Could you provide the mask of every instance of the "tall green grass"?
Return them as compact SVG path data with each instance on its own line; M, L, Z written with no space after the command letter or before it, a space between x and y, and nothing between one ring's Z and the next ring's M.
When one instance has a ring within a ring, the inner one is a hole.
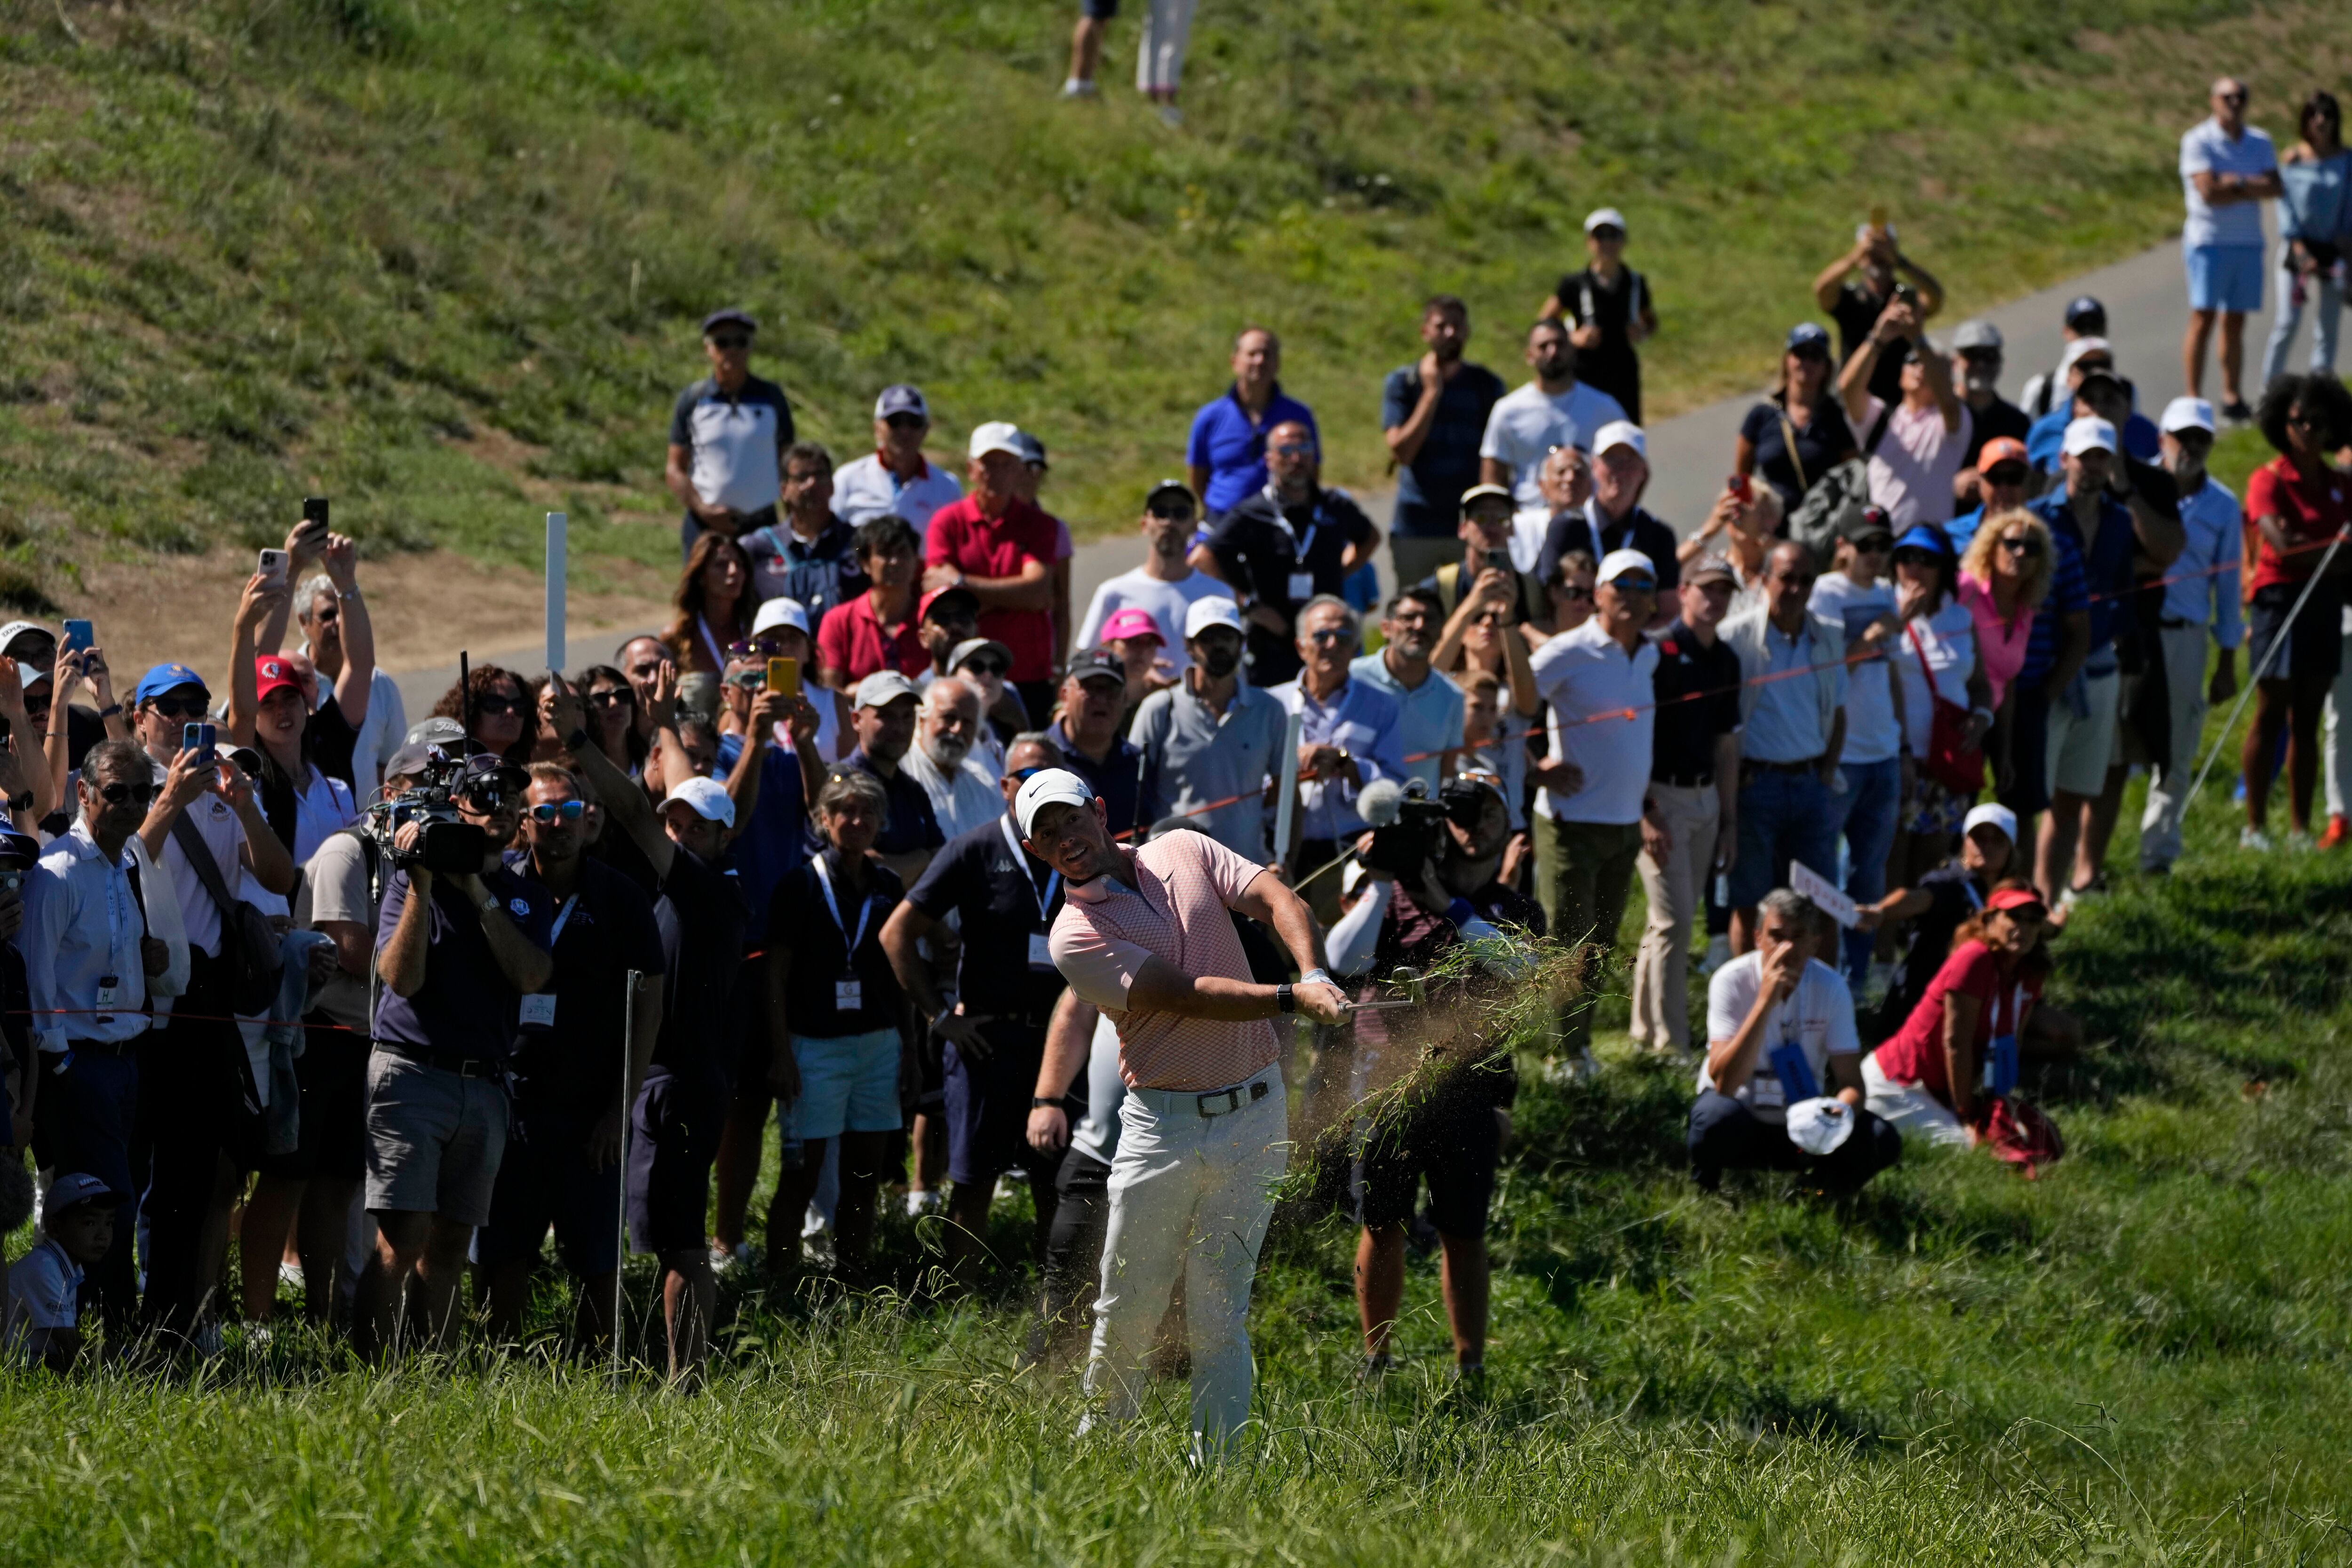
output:
M1123 522L1143 482L1178 468L1189 411L1218 389L1233 330L1261 319L1286 334L1289 384L1322 411L1337 478L1377 482L1379 376L1416 355L1415 301L1440 289L1472 301L1479 355L1515 374L1517 326L1581 253L1580 215L1603 201L1626 208L1665 324L1645 354L1656 406L1760 380L1786 322L1813 311L1804 286L1872 204L1887 205L1965 309L2158 239L2179 220L2172 146L2219 55L2253 80L2270 121L2333 47L2327 7L2180 0L1752 5L1735 0L1207 5L1198 21L1183 132L1169 133L1119 85L1133 20L1118 24L1101 104L1055 101L1069 15L1047 0L0 0L0 97L9 121L0 196L0 596L30 603L96 558L275 541L299 495L324 489L373 549L446 543L488 559L530 560L541 508L570 510L577 558L668 559L658 475L669 399L698 367L694 322L721 301L761 316L761 365L784 381L809 432L854 453L882 382L916 379L940 407L943 447L981 419L1013 416L1044 434L1058 460L1049 498L1085 530Z

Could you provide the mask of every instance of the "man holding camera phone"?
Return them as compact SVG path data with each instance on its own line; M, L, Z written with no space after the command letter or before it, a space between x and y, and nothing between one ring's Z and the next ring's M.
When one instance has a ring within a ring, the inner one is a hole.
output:
M270 893L291 894L297 871L289 853L262 816L253 780L205 742L211 697L200 675L184 664L164 664L149 669L132 689L135 732L150 761L152 799L139 832L149 857L165 870L177 899L192 967L169 1024L163 1006L140 1047L141 1133L153 1142L149 1185L143 1210L150 1236L144 1314L146 1324L180 1335L193 1334L208 1289L204 1234L215 1211L225 1219L231 1186L227 1171L249 1168L257 1159L255 1120L247 1108L249 1067L231 1005L235 911L226 908L246 873ZM241 618L267 602L259 574L248 584Z
M450 784L458 821L480 830L479 861L466 868L435 870L425 864L424 820L401 824L378 917L375 962L380 985L368 1079L366 1204L379 1224L378 1241L359 1279L353 1315L353 1340L363 1357L381 1354L395 1329L404 1285L413 1268L422 1277L427 1332L436 1340L446 1334L476 1228L486 1222L509 1128L505 1076L518 1029L553 1022L552 895L538 880L500 859L524 809L527 775L492 752L466 757Z
M1489 1279L1484 1231L1517 1079L1507 1050L1486 1051L1474 1037L1458 1034L1464 1019L1447 1010L1415 1007L1408 1038L1396 1039L1381 1009L1357 1011L1348 1102L1358 1106L1412 1071L1424 1051L1451 1052L1439 1074L1369 1119L1349 1182L1349 1214L1361 1226L1355 1273L1369 1373L1385 1373L1403 1288L1405 1231L1424 1178L1443 1252L1444 1298L1454 1343L1456 1375L1473 1381L1483 1373ZM1501 927L1521 927L1540 937L1546 930L1542 910L1496 880L1510 829L1507 803L1493 781L1465 776L1447 782L1436 801L1407 800L1399 824L1368 835L1360 847L1361 885L1328 941L1329 967L1336 977L1367 979L1360 1004L1394 999L1372 983L1404 967L1423 973L1460 942L1499 936Z

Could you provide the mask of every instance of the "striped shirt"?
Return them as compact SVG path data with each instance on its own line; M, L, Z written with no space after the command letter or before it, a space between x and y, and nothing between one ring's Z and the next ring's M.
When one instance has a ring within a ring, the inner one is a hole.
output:
M2050 674L2056 658L2058 618L2068 614L2090 609L2087 575L2074 530L2052 522L2044 509L2031 509L2049 523L2054 553L2052 586L2034 614L2024 660L2016 679L2021 682L2038 686ZM2062 510L2064 501L2062 491L2052 491L2060 497Z
M1130 1087L1200 1092L1242 1083L1276 1060L1276 1037L1269 1021L1225 1022L1127 1007L1127 993L1146 960L1157 955L1184 974L1249 982L1253 976L1229 911L1263 868L1201 833L1177 832L1131 852L1135 887L1106 875L1072 887L1050 932L1050 955L1074 991L1113 1019L1119 1033L1119 1074Z

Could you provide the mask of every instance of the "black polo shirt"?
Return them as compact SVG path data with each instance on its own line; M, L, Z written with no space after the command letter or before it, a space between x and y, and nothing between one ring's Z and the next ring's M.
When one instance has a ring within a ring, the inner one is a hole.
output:
M1007 818L1000 817L951 839L906 896L908 902L935 921L954 911L961 920L961 941L957 993L967 1013L1010 1018L1042 1028L1066 983L1043 952L1042 942L1063 901L1060 879L1006 835Z
M1368 543L1375 531L1368 518L1343 491L1318 489L1308 501L1283 508L1279 518L1268 490L1259 490L1223 515L1206 541L1223 580L1248 601L1268 605L1290 623L1307 600L1318 595L1340 595L1346 575L1341 560L1349 542ZM1301 668L1291 629L1276 634L1251 621L1245 628L1245 654L1251 684L1264 688L1293 679ZM1308 581L1294 585L1293 576L1303 575Z
M1718 637L1710 647L1702 647L1688 626L1677 617L1658 638L1659 660L1653 677L1657 707L1654 716L1652 779L1657 781L1691 780L1713 773L1716 742L1724 735L1736 732L1741 725L1739 693L1742 673L1737 654Z
M793 1035L814 1038L839 1038L898 1026L901 1014L900 989L879 939L880 931L903 894L903 886L895 872L869 859L865 865L866 887L862 896L847 883L837 850L828 847L814 858L791 870L777 883L769 911L768 939L772 952L788 954L783 1026ZM837 984L855 977L860 992L856 1006L842 1006ZM820 862L830 883L831 903L819 876ZM854 957L848 950L851 937L858 939Z
M552 918L555 1007L552 1028L524 1025L519 1031L513 1063L517 1103L593 1116L618 1099L625 1045L626 973L633 969L660 985L667 963L653 903L627 876L583 855L574 898L558 903ZM528 858L519 850L505 857L509 866L528 874Z
M1553 582L1559 558L1573 550L1584 550L1599 561L1613 549L1636 549L1652 559L1661 602L1667 602L1679 587L1680 574L1676 538L1672 528L1637 505L1624 520L1602 526L1598 540L1587 513L1600 514L1597 501L1586 508L1557 511L1549 521L1537 563L1537 577L1547 585Z
M1144 759L1140 749L1122 736L1114 740L1111 749L1099 763L1079 751L1066 731L1064 721L1057 719L1046 732L1065 758L1065 765L1080 774L1105 804L1107 826L1114 835L1138 827L1148 827L1157 819L1156 793L1147 790L1141 779Z
M901 764L887 776L867 759L861 747L854 750L844 761L843 765L868 773L883 784L887 801L887 817L874 847L878 854L893 856L919 849L937 849L946 841L928 794Z
M1891 300L1891 295L1881 295L1863 282L1850 279L1843 284L1832 313L1839 328L1841 342L1840 367L1849 361L1867 339ZM1890 407L1900 402L1902 361L1898 356L1883 349L1873 369L1869 391Z
M1961 466L1964 469L1976 468L1982 447L1991 439L2007 437L2024 443L2031 430L2032 420L2023 410L1996 395L1987 408L1979 410L1970 407L1971 420L1970 442L1965 451Z
M670 868L662 880L654 913L660 936L667 981L662 1026L652 1059L655 1070L709 1086L722 1085L732 1074L741 1021L735 1002L748 916L734 878L701 860L690 851L675 846Z

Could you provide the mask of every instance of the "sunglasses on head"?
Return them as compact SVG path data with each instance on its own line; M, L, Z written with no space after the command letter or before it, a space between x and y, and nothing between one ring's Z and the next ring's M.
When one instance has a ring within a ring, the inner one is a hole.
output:
M151 802L156 793L156 787L152 781L135 783L117 781L94 786L97 795L110 805L119 805L127 800L142 805Z
M2042 553L2040 542L2029 536L2021 537L2003 537L1998 542L2000 548L2007 552L2028 558L2037 558Z
M575 799L558 803L541 803L531 805L529 811L530 820L542 824L577 821L584 815L585 802Z
M208 710L210 700L208 693L191 698L158 697L150 700L149 707L154 712L168 719L201 720Z
M747 348L751 340L748 334L739 333L714 334L709 341L713 346L722 351L735 351Z

